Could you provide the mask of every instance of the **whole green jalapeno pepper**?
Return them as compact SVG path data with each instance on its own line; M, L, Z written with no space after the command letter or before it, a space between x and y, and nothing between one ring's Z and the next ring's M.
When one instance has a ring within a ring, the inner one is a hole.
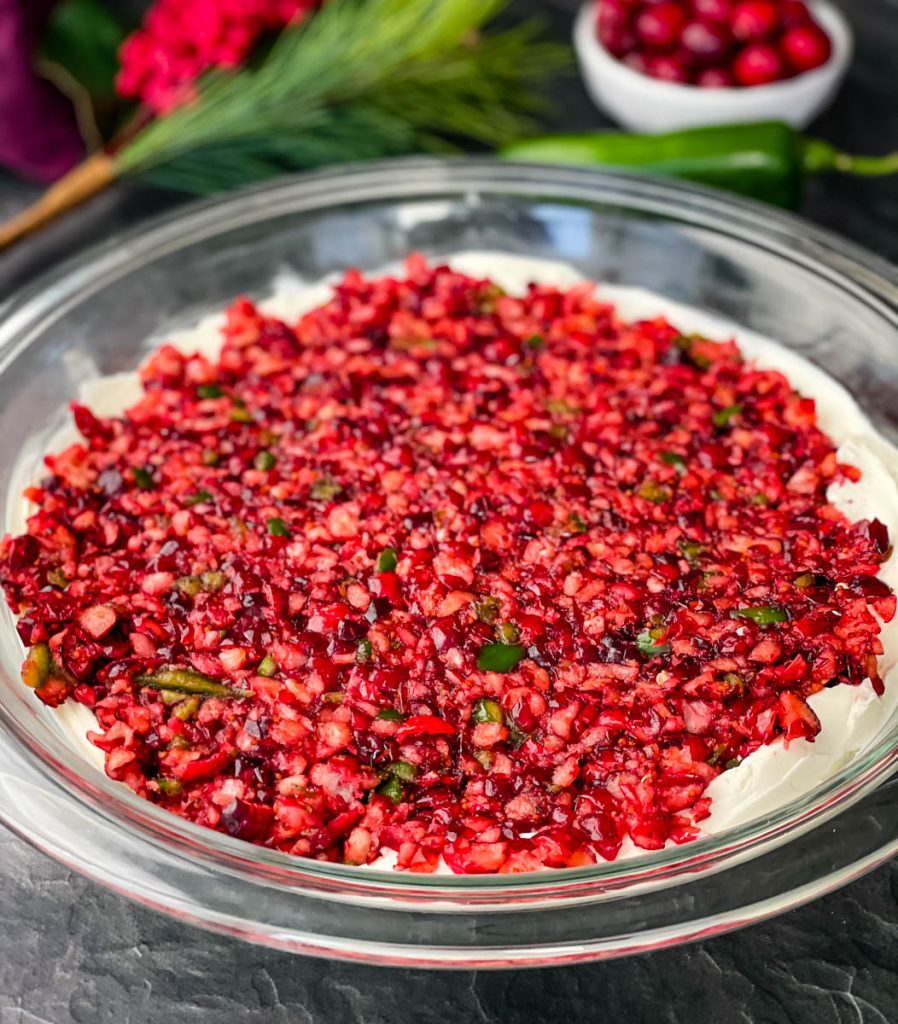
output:
M868 176L898 173L898 153L882 156L854 156L840 152L824 140L805 137L783 122L763 122L690 129L658 135L635 135L608 133L549 135L518 141L503 148L499 155L506 159L531 162L572 164L630 170L679 178L720 188L786 208L798 207L806 179L814 174L829 171Z

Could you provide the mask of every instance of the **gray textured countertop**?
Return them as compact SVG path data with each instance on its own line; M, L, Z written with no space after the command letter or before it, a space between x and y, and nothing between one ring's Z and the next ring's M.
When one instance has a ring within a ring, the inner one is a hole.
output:
M773 921L700 944L630 960L546 971L446 974L378 969L297 958L204 933L136 906L70 872L0 830L0 1024L192 1024L257 1022L316 1024L540 1024L558 1021L717 1024L856 1024L898 1023L898 862L887 865L845 889ZM898 149L898 0L840 0L855 26L858 53L845 89L815 130L844 148L860 151ZM0 297L49 265L120 228L174 205L181 197L134 186L118 188L0 259ZM894 181L867 182L830 178L812 183L804 210L807 216L898 262L898 184ZM556 85L557 123L573 130L601 123L575 80ZM575 0L516 0L514 12L540 11L560 36L565 32ZM36 193L21 183L0 175L0 214L8 214Z

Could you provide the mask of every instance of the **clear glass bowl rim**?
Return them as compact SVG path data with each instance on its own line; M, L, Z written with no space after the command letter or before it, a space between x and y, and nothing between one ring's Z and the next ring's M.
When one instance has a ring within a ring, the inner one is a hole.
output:
M79 303L123 273L185 245L286 212L309 211L373 200L409 199L481 192L616 206L713 230L798 264L852 292L898 330L898 292L892 266L864 249L788 214L711 190L665 180L577 168L501 163L485 157L448 160L413 158L290 177L187 206L111 238L49 273L0 306L0 373L40 330L43 318L64 316L68 303ZM99 772L82 773L83 766L61 742L42 744L3 710L0 719L18 754L23 755L60 789L100 818L140 835L172 856L198 856L214 868L280 886L350 901L379 895L414 901L426 892L429 909L451 911L474 905L485 907L514 898L562 900L675 884L678 879L724 869L816 827L854 805L892 773L898 761L898 724L871 750L802 799L767 817L681 847L648 854L635 861L605 863L583 868L505 876L441 876L400 874L314 861L256 847L184 821L143 800ZM0 818L26 837L28 829L0 806ZM883 846L883 860L898 846L898 841Z

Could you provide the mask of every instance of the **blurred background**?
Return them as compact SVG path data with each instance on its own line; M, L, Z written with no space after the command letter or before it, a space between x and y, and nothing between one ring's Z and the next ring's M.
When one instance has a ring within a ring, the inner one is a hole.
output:
M674 174L792 208L898 259L898 157L886 155L898 148L898 0L477 0L60 0L0 0L0 218L10 219L61 181L28 222L0 228L0 247L29 231L35 237L0 254L0 274L8 288L98 236L199 194L210 194L289 171L422 151L443 154L501 151L507 157ZM765 175L748 180L739 168L762 161ZM94 197L78 214L59 214ZM847 153L880 158L852 163ZM772 135L769 121L788 122Z

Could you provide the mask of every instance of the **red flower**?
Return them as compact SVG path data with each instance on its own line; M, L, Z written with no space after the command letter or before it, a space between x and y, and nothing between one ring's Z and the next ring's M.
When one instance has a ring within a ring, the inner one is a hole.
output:
M139 100L158 114L163 114L195 97L193 84L200 75L213 68L232 69L243 64L262 35L267 32L276 32L288 25L300 21L320 5L320 0L159 0L144 19L143 26L126 39L120 50L121 67L116 82L118 93L125 98Z
M53 5L52 0L0 0L0 55L3 71L0 81L0 166L41 181L52 181L70 169L83 155L83 145L70 101L50 82L38 76L33 67L33 52Z

